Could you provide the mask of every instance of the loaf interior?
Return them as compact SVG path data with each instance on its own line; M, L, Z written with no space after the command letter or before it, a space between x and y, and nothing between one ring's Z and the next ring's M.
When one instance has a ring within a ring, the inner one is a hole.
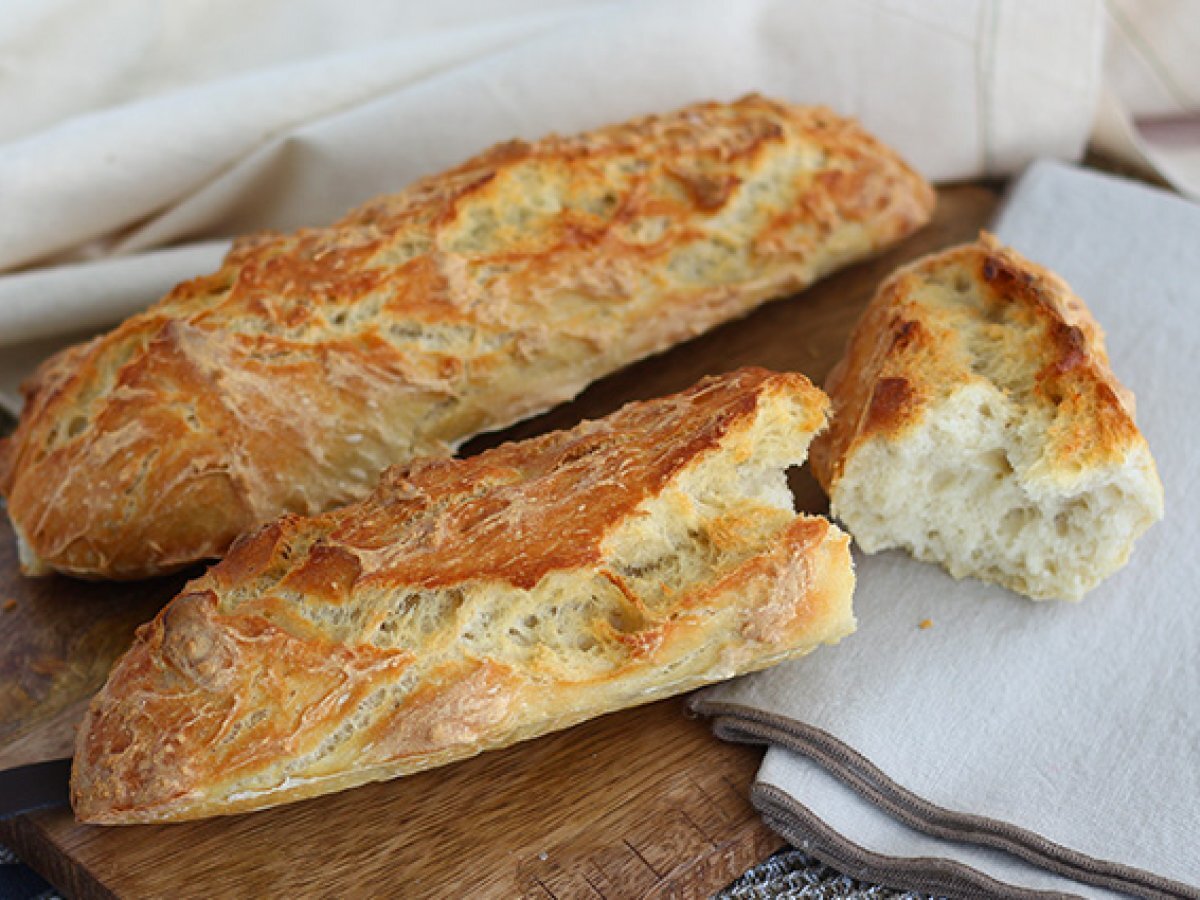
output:
M1105 467L1068 481L1040 476L1036 455L1044 426L994 386L978 383L962 389L925 413L923 424L900 441L868 441L848 460L832 508L866 552L902 547L920 560L942 564L956 578L972 576L1007 587L1035 599L1077 599L1127 562L1135 539L1161 516L1161 501L1147 451L1135 454L1124 465Z

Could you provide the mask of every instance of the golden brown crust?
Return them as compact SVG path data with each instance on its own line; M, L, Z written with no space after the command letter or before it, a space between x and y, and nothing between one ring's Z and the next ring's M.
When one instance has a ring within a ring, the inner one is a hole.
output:
M581 135L503 144L446 173L366 204L332 227L239 240L218 272L180 285L155 306L103 337L49 361L26 387L26 411L0 456L0 484L17 530L29 547L31 572L53 569L89 577L139 577L222 554L234 536L285 511L310 514L365 496L385 465L447 450L473 434L505 425L570 397L601 375L807 285L828 271L902 238L928 219L934 200L930 187L889 150L854 124L825 111L749 97L732 104L706 103Z
M1145 443L1133 419L1133 398L1110 371L1101 329L1083 303L1057 275L1003 246L985 232L978 241L926 257L898 271L881 286L849 338L845 354L829 374L825 387L835 409L830 429L812 443L811 458L814 474L828 493L840 477L846 462L862 444L879 435L892 441L918 425L929 408L972 379L990 378L1007 393L1048 411L1052 420L1044 456L1052 466L1075 470L1119 461L1134 444ZM970 347L963 326L981 320L986 347ZM982 309L970 297L978 294Z
M664 399L629 406L609 418L458 461L429 460L391 471L368 500L312 519L283 517L238 542L229 555L146 625L93 703L79 734L72 801L81 820L100 823L174 820L254 809L422 769L794 656L848 633L853 578L846 536L823 519L807 518L721 489L696 501L686 485L749 483L759 467L782 470L823 423L826 400L803 376L743 370ZM647 546L646 535L680 526L688 543L654 559L631 558ZM692 551L690 568L677 566Z

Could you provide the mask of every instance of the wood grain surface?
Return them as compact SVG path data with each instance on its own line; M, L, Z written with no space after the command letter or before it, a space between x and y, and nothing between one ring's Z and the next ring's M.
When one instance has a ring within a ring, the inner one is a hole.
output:
M762 751L720 743L674 699L611 715L560 733L433 771L259 813L178 825L107 828L77 825L67 810L45 811L0 824L0 839L71 897L287 897L328 896L605 898L708 896L782 843L759 820L745 799ZM139 624L180 588L185 576L134 584L100 585L59 578L31 581L17 575L11 531L0 523L0 767L64 753L83 707ZM599 382L572 403L501 433L471 441L463 453L607 414L626 402L683 389L703 376L749 364L802 371L819 383L840 354L849 329L881 279L897 266L920 255L973 238L995 210L997 191L969 184L942 190L934 223L895 250L837 275L797 297L767 305L749 317ZM823 512L825 499L805 471L792 480L800 508Z

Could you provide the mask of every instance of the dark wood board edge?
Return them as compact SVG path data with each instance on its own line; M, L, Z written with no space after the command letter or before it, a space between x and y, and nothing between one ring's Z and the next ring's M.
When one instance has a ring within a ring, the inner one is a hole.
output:
M14 852L22 862L56 888L61 895L69 900L84 898L91 900L114 900L117 896L93 876L91 872L70 855L62 853L58 845L43 826L43 814L23 815L0 822L0 842Z

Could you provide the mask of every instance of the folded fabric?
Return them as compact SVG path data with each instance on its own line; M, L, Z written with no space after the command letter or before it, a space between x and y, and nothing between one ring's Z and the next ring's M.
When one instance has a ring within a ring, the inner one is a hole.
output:
M708 98L729 100L754 90L798 103L821 103L856 117L933 180L1011 173L1039 155L1076 159L1084 149L1099 89L1105 13L1099 0L1015 4L992 0L931 6L918 0L871 0L845 5L806 0L623 0L561 0L557 2L444 0L434 7L307 0L295 4L224 0L203 4L46 0L0 22L0 52L8 76L0 85L0 197L0 270L141 253L151 248L331 222L355 204L461 161L500 140L576 131ZM0 403L15 407L15 383L28 372L28 353L9 353L29 333L76 332L82 324L112 323L158 296L132 257L125 286L108 277L98 288L87 269L65 270L46 291L37 280L0 288ZM184 255L173 258L175 281L202 273ZM59 302L69 281L70 304Z
M776 731L769 728L722 732L723 739L742 741L770 739L773 745L754 789L754 801L767 823L789 841L810 853L817 851L830 865L846 871L865 858L878 882L890 885L912 885L941 896L965 898L1072 896L1080 893L1080 882L1029 862L1012 853L984 844L962 844L951 859L941 852L942 839L906 825L897 815L881 815L872 800L834 775L815 755L807 744L799 754L786 749L793 737L790 727ZM1088 895L1096 900L1129 896L1123 893L1089 885ZM797 774L804 779L804 804L799 803L788 788Z
M1200 17L1191 0L1107 0L1108 37L1104 70L1104 85L1091 140L1096 150L1162 179L1190 198L1200 200Z
M1075 156L1084 148L1096 96L1103 34L1102 7L1093 0L1069 0L1050 7L986 1L932 9L914 0L829 5L812 0L660 0L560 5L541 15L501 15L507 4L446 0L444 6L464 12L457 27L406 26L403 17L387 16L393 39L202 81L75 117L0 145L0 177L7 212L0 226L0 268L31 262L92 239L119 234L112 246L127 251L186 239L324 223L362 200L453 164L499 140L572 132L706 98L727 99L754 89L795 102L823 102L856 117L932 179L951 179L1012 171L1037 155ZM256 4L264 14L248 23L242 4L168 12L161 40L223 14L229 31L255 31L285 41L299 18L287 4ZM88 45L111 66L110 44L148 52L123 40L121 20L99 18ZM0 27L0 44L14 60L10 82L22 82L21 60L38 54ZM51 1L28 15L52 22L77 4ZM93 77L86 57L58 60ZM308 9L342 9L346 4L309 2Z
M1166 518L1143 537L1129 565L1075 604L1032 602L975 580L955 581L940 569L895 552L858 557L857 634L832 653L709 690L694 701L698 711L715 716L720 734L772 743L754 790L754 801L787 837L856 875L917 889L967 895L983 892L1064 889L1044 874L1076 881L1075 892L1097 897L1099 888L1142 896L1200 896L1200 619L1195 612L1195 585L1200 582L1200 457L1194 450L1200 435L1200 297L1200 207L1151 188L1055 163L1039 163L1020 179L994 225L1000 239L1066 277L1105 328L1114 372L1137 394L1138 421L1149 442L1166 489ZM859 795L851 812L844 803L847 792Z

